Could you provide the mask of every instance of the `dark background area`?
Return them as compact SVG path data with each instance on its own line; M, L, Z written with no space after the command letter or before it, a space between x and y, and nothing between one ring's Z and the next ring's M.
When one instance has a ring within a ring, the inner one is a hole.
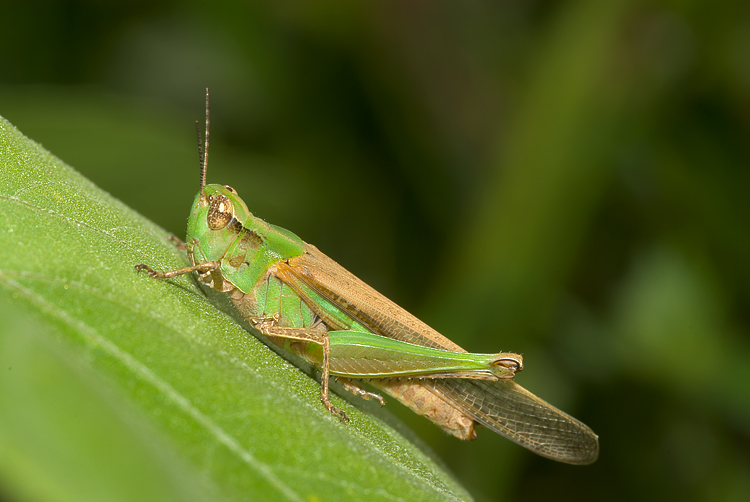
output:
M5 2L0 17L0 115L110 193L180 237L198 184L194 121L202 118L204 88L211 87L212 137L208 180L233 185L258 217L290 229L460 345L474 352L522 352L526 369L515 381L588 424L600 436L601 458L589 467L570 467L540 458L485 430L475 442L461 443L390 400L389 407L422 437L478 500L651 500L750 500L750 163L750 5L746 2L518 1L104 2Z

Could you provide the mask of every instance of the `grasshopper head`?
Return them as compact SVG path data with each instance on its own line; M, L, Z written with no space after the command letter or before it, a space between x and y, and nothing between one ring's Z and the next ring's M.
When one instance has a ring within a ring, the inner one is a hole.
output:
M187 238L188 250L193 256L193 260L197 263L220 260L231 243L243 228L243 223L252 216L247 207L234 189L224 185L212 184L204 186L195 198L192 210L188 221Z

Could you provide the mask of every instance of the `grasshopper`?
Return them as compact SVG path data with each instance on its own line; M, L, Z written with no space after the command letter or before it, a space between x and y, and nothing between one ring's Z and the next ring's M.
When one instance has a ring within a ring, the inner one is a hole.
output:
M199 130L200 189L194 201L188 223L186 242L178 245L185 250L192 266L161 273L142 263L135 270L145 270L152 278L165 279L196 272L200 282L219 292L226 293L240 314L269 341L310 362L321 370L321 401L328 411L346 421L346 413L332 405L329 398L329 376L336 376L347 390L366 399L374 398L385 404L382 396L365 390L357 380L363 380L427 418L458 439L477 439L476 424L482 425L544 457L572 464L589 464L598 457L598 436L587 426L535 396L512 380L523 368L522 356L513 353L471 354L383 296L294 233L253 216L235 190L228 185L206 184L210 120L207 88L205 142L202 146Z

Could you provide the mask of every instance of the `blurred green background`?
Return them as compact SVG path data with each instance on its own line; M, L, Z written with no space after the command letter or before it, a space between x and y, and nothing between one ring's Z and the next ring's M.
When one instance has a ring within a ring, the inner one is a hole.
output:
M592 467L571 467L542 459L485 430L476 442L461 443L393 402L387 406L422 437L477 500L626 500L631 499L750 500L750 146L750 6L746 2L450 1L170 2L68 2L4 2L0 26L0 115L114 196L180 237L198 184L194 121L202 118L204 87L211 88L212 137L208 179L234 186L257 216L292 230L401 305L467 349L478 352L511 351L523 353L526 369L516 381L589 425L600 435L601 456Z

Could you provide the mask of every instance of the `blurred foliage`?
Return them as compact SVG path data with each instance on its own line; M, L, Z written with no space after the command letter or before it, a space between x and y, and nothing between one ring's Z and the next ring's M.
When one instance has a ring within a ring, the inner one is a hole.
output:
M526 370L517 381L588 424L601 436L601 458L593 467L575 468L540 459L486 431L473 443L460 443L393 403L389 404L437 453L478 501L515 498L745 500L750 496L750 314L750 197L750 7L747 2L599 1L352 2L81 2L11 2L3 7L0 64L0 114L117 198L180 236L197 186L197 158L192 122L202 117L202 89L211 87L213 128L209 180L233 185L256 214L293 231L467 349L478 351L511 350L524 354Z

